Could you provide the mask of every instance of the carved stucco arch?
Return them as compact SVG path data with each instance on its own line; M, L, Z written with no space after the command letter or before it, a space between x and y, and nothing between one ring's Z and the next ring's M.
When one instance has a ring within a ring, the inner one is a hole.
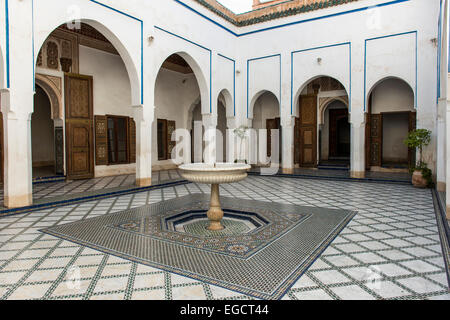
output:
M318 108L318 112L319 116L318 123L319 125L323 125L325 120L325 114L326 110L331 103L335 101L339 101L345 104L348 109L349 101L349 100L348 96L341 96L337 97L327 97L319 98Z
M62 79L59 77L40 74L36 74L35 80L36 84L40 86L45 92L49 98L50 102L51 110L51 117L53 121L58 119L63 120L62 93Z

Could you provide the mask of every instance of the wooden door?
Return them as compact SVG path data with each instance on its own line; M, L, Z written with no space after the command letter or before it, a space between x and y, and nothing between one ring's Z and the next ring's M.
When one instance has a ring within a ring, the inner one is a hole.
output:
M66 133L67 175L68 179L86 179L94 177L94 152L93 129L93 77L73 74L65 74L65 105L66 127Z
M382 166L382 159L383 137L383 129L382 114L371 114L370 117L370 166Z
M300 140L300 166L305 167L315 167L317 164L317 95L306 95L300 97L300 122L299 130Z
M348 110L346 109L331 109L329 112L329 122L330 126L329 133L329 156L332 157L342 156L343 155L339 154L338 146L339 142L338 140L339 136L338 127L338 122L340 119L347 118L348 120Z
M276 119L268 119L266 120L267 138L267 156L270 157L271 157L272 145L271 132L273 129L277 129L277 123Z

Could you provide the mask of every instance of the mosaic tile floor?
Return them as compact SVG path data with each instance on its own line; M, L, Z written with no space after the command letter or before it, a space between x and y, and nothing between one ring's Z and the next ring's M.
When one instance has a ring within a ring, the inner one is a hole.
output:
M195 194L150 205L43 229L42 232L120 257L185 276L264 299L277 299L283 296L289 288L331 242L354 216L357 212L347 210L327 209L224 197L220 198L222 205L227 215L234 214L235 219L260 221L258 228L249 233L226 234L210 233L207 229L202 235L197 232L188 234L175 231L171 222L181 219L195 221L197 215L206 216L210 200L208 195Z
M359 211L351 222L286 294L283 299L450 299L446 274L430 190L416 189L408 185L280 178L252 176L240 183L225 186L220 190L223 196L317 207L336 208ZM209 187L205 185L189 184L40 211L32 213L0 218L0 299L239 299L247 299L245 295L195 280L135 263L90 249L41 233L40 229L123 210L195 193L209 193Z
M33 185L33 199L35 204L40 203L44 203L59 199L68 199L76 197L93 195L107 192L123 190L127 189L131 187L135 187L135 174L131 175L122 175L110 177L106 177L84 180L53 182ZM158 184L169 181L180 180L181 177L176 170L156 172L153 173L153 184ZM0 190L0 209L7 209L3 205L3 190Z

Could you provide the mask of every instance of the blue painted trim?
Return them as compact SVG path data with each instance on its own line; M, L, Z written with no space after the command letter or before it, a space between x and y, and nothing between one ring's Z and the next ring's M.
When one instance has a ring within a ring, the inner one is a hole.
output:
M144 104L144 53L143 55L144 48L143 44L144 40L143 31L143 22L142 20L124 12L99 2L100 1L92 0L88 0L91 2L125 16L139 22L141 25L141 104Z
M234 116L236 116L236 61L219 53L218 52L218 56L230 61L233 63L233 94L234 112Z
M334 47L346 45L350 46L349 47L349 93L348 91L349 99L349 104L348 108L350 113L351 112L351 108L352 86L352 63L351 54L352 56L351 47L351 42L343 42L345 43L340 43L315 47L304 49L293 51L291 53L291 115L293 115L293 93L294 71L294 54L299 53L316 50Z
M217 22L188 5L183 2L178 0L173 0L177 3L191 11L217 26L237 37L241 36L230 29Z
M298 24L310 22L325 19L348 14L360 12L369 9L379 7L383 7L397 4L410 1L411 0L397 0L379 4L368 6L363 7L351 10L344 11L332 14L297 21L260 29L239 34L233 31L214 20L201 13L197 10L179 0L173 0L179 4L198 15L222 29L237 37L240 37L252 34L271 30L281 28Z
M6 86L8 88L10 88L10 42L9 15L9 0L5 0L5 23L6 43L6 54L5 52L6 58Z
M249 78L250 62L264 59L276 57L278 56L279 57L280 77L280 85L279 98L278 96L279 102L280 114L281 116L282 96L281 86L282 74L282 59L281 54L271 54L273 55L269 55L250 59L247 60L247 120L249 117Z
M212 113L212 50L191 40L162 28L155 25L154 27L159 30L164 32L175 37L185 41L196 46L209 52L210 56L210 113Z
M367 43L370 41L376 40L393 37L411 34L415 34L415 38L416 50L415 48L416 55L415 60L416 58L416 67L415 65L416 71L415 69L416 74L415 79L416 79L415 88L415 108L417 108L418 96L418 86L417 82L418 78L418 31L416 30L417 31L412 31L382 36L371 38L365 39L364 54L364 111L368 110L367 109Z

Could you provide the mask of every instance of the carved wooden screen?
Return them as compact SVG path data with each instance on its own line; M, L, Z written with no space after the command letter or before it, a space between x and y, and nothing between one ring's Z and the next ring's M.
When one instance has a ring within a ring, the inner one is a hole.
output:
M108 165L108 148L107 125L107 116L95 116L95 159L96 165Z
M410 112L409 115L409 133L417 128L416 122L417 124L417 113L415 112ZM416 159L416 153L414 149L409 148L408 151L408 157L409 167L411 167L415 165Z
M382 114L372 114L370 117L370 166L382 166L382 151L383 131Z
M299 130L300 140L300 165L303 167L314 167L317 163L316 158L317 160L317 95L309 95L305 96L300 96L300 126Z
M92 77L73 74L65 74L65 81L66 134L67 162L67 173L68 179L85 179L94 177L94 154L93 131L93 104Z
M167 123L167 155L168 159L172 159L172 151L175 147L176 145L176 141L172 141L172 135L174 131L175 133L176 127L176 122L174 121L168 120Z
M135 163L136 161L136 124L134 120L135 119L129 118L129 135L128 133L129 142L128 147L129 145L129 159L130 163Z

